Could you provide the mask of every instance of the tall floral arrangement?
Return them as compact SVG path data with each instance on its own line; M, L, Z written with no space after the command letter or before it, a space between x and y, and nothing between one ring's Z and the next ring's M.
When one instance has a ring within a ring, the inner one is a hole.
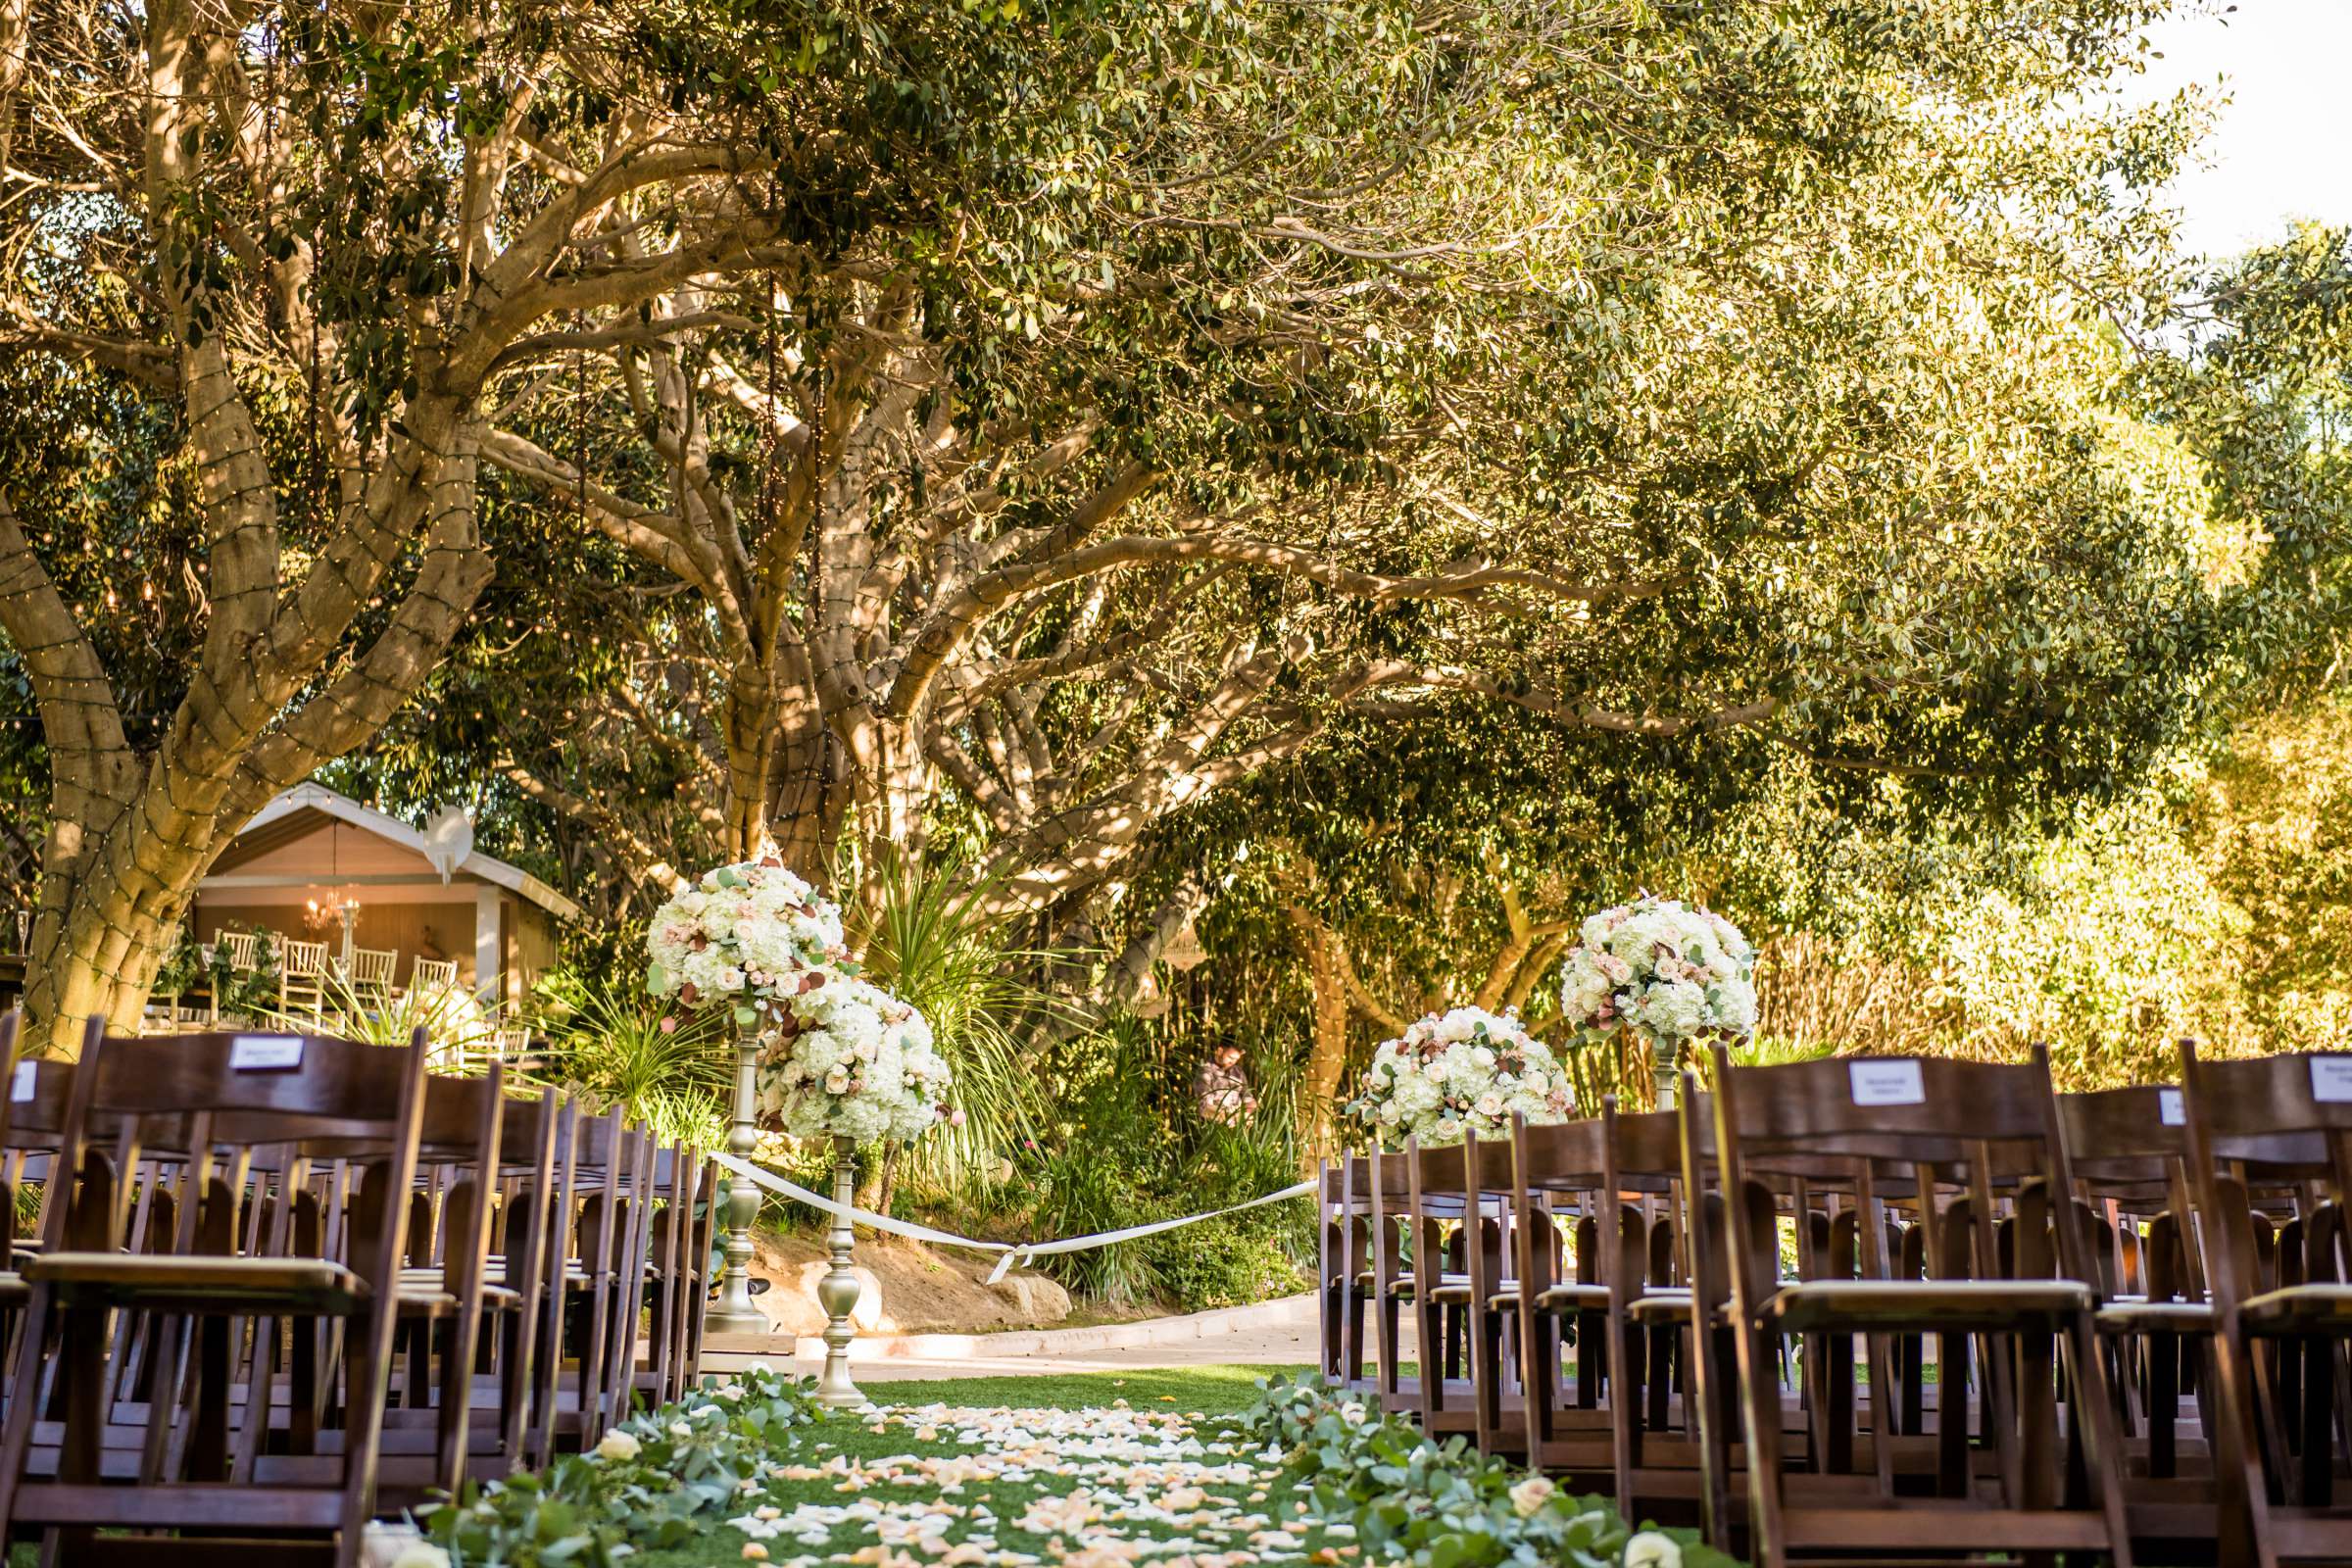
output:
M1363 1096L1349 1109L1381 1142L1392 1146L1411 1137L1426 1145L1450 1145L1471 1133L1483 1138L1507 1135L1514 1113L1538 1123L1565 1120L1573 1105L1571 1083L1548 1049L1525 1030L1514 1012L1497 1014L1476 1007L1461 1007L1413 1022L1400 1037L1379 1045L1366 1071Z
M1631 1030L1660 1049L1709 1039L1732 1041L1749 1036L1755 1026L1754 950L1735 925L1712 911L1646 895L1637 901L1592 914L1582 923L1579 943L1565 957L1561 986L1562 1014L1581 1038L1590 1040Z
M732 1006L736 1026L749 1031L775 1028L792 1015L789 1004L805 991L817 988L848 959L839 908L775 858L708 870L696 883L672 897L655 914L648 932L648 988L657 998L674 995L688 1007Z
M648 990L701 1009L728 1006L739 1032L754 1041L756 1114L760 1125L801 1139L911 1140L943 1122L958 1119L949 1106L950 1073L923 1015L911 1005L860 978L844 943L840 909L776 858L715 868L662 906L648 931Z
M761 1039L756 1084L760 1120L799 1138L844 1136L860 1143L886 1137L908 1143L956 1114L948 1106L949 1068L936 1050L928 1022L917 1009L855 975L838 975L791 999L785 1019Z

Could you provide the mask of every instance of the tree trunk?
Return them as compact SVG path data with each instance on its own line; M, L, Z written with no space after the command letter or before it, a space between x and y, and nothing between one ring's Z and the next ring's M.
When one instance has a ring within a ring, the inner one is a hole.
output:
M211 842L172 844L124 811L101 831L62 816L51 832L38 910L32 927L25 998L27 1051L55 1057L77 1057L88 1018L103 1017L110 1032L130 1033L138 1024L155 974L211 858Z
M819 701L813 691L788 690L768 719L776 738L775 760L769 783L768 829L787 865L820 884L827 880L844 820L847 790L840 746L825 723Z
M1316 1160L1336 1155L1340 1142L1336 1135L1336 1097L1346 1067L1350 1003L1337 933L1297 904L1286 907L1298 930L1308 963L1313 1004L1311 1045L1306 1075L1297 1103L1302 1161L1310 1172Z
M728 773L724 808L724 840L717 849L722 862L739 862L754 858L773 842L769 815L782 738L776 721L776 693L762 669L739 663L732 669L721 722Z

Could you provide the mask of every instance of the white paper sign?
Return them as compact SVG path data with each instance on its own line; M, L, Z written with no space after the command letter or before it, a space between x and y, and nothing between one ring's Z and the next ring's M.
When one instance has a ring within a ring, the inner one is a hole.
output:
M2352 1055L2314 1055L2310 1060L2313 1098L2315 1102L2352 1102Z
M1921 1104L1925 1098L1921 1063L1911 1059L1857 1059L1848 1063L1853 1103L1858 1105L1881 1106Z
M294 1069L299 1066L302 1056L303 1040L299 1037L277 1036L237 1036L232 1042L229 1065L232 1071L270 1071Z
M35 1098L37 1083L37 1065L35 1060L28 1058L15 1063L12 1076L10 1098L12 1102L19 1103L30 1102Z
M2175 1088L2161 1088L2159 1095L2159 1111L2162 1124L2168 1126L2180 1126L2185 1123L2184 1103L2181 1090Z

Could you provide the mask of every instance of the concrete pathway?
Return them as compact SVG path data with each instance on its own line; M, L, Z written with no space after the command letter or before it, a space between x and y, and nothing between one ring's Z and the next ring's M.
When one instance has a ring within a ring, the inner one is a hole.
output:
M1305 1366L1316 1361L1318 1337L1314 1298L1304 1295L1238 1308L1112 1325L984 1335L916 1335L862 1337L852 1346L852 1359L858 1382L1016 1375L1045 1367L1063 1372L1234 1364ZM707 1371L726 1372L757 1358L811 1375L821 1365L825 1349L820 1338L712 1336L706 1345L702 1363ZM1404 1354L1411 1355L1409 1319Z

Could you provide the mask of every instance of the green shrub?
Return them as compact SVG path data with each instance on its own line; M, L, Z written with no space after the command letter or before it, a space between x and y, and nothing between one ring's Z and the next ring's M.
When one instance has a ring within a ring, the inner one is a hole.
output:
M1260 1401L1236 1418L1242 1430L1288 1454L1287 1467L1310 1483L1313 1505L1324 1519L1353 1523L1366 1562L1404 1563L1416 1568L1487 1568L1507 1562L1575 1564L1580 1568L1624 1568L1628 1562L1688 1568L1733 1568L1734 1559L1702 1544L1693 1530L1635 1529L1603 1496L1575 1495L1522 1465L1479 1454L1459 1436L1433 1443L1410 1421L1383 1416L1357 1396L1337 1392L1310 1375L1270 1378Z
M1054 1063L1065 1083L1054 1143L1021 1162L1036 1195L1027 1224L1038 1237L1073 1237L1231 1207L1297 1182L1299 1160L1288 1085L1260 1076L1260 1108L1236 1126L1202 1121L1192 1102L1191 1062L1155 1050L1140 1029L1128 1022L1062 1047ZM1314 1255L1311 1204L1294 1200L1089 1251L1054 1255L1042 1263L1076 1294L1118 1307L1153 1298L1184 1312L1241 1304L1305 1289L1301 1263Z
M1156 1295L1180 1312L1193 1312L1240 1305L1299 1293L1311 1284L1283 1241L1271 1228L1251 1228L1249 1214L1210 1220L1144 1240L1143 1260Z
M549 1468L484 1484L467 1482L459 1496L431 1510L421 1521L427 1539L449 1553L452 1568L612 1568L639 1550L674 1549L691 1544L737 1504L741 1488L795 1441L795 1430L815 1419L808 1387L758 1365L730 1378L706 1377L703 1388L676 1404L627 1417L593 1451L558 1457Z
M548 1077L603 1108L618 1105L667 1139L691 1138L704 1148L719 1147L730 1110L734 1077L734 1054L717 1012L679 1009L646 994L635 971L624 970L596 979L562 966L542 976L534 992L533 1011L546 1052Z

